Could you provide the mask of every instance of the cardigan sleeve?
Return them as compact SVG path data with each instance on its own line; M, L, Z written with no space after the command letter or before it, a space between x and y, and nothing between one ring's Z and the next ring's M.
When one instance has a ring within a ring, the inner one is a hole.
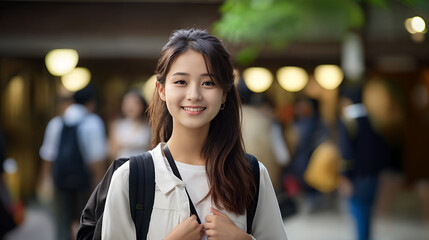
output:
M279 240L287 240L286 232L283 221L281 215L277 198L275 193L267 170L263 164L259 162L260 170L260 183L259 196L258 203L253 224L253 230L252 235L255 239L260 240L270 240L274 239Z
M136 233L135 226L130 214L129 197L129 161L128 161L115 171L113 175L107 196L104 210L102 226L102 240L121 239L136 240Z

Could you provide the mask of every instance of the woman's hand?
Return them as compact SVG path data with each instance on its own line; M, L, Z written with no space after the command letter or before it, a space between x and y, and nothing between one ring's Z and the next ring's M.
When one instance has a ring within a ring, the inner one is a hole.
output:
M229 239L234 240L248 240L246 239L252 240L251 236L236 226L232 220L226 215L220 211L215 209L212 206L211 210L214 215L209 215L205 218L206 222L204 225L205 230L205 234L206 234L209 240L225 240Z
M164 240L200 240L204 232L203 231L203 225L199 224L196 219L196 215L192 215L192 216L186 219L176 226Z

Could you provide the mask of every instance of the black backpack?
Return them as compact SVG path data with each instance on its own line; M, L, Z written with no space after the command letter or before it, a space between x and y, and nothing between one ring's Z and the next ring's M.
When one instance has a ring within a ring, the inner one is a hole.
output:
M121 158L114 161L109 167L101 181L92 193L81 215L80 226L77 235L77 240L84 240L101 239L102 223L103 213L106 199L112 176L115 170L130 159L130 168L129 191L131 215L135 225L137 236L137 240L141 240L146 239L153 207L155 188L155 175L153 161L150 153L146 152L145 153L127 158ZM257 188L254 200L251 205L247 210L247 232L251 234L251 228L256 210L258 200L260 176L259 171L259 164L256 158L250 154L246 154L246 159L251 165ZM140 187L138 183L144 183Z
M88 188L90 185L90 176L79 145L77 129L80 123L73 126L66 125L63 119L63 126L61 134L57 157L53 164L53 180L56 187L62 191L81 191Z

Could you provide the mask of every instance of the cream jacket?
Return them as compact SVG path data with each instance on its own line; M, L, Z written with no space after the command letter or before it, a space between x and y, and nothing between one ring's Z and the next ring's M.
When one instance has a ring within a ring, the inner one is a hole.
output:
M153 209L147 239L152 240L160 240L165 238L172 230L178 224L190 216L189 204L185 189L185 184L171 172L167 161L162 154L162 148L163 144L161 143L154 149L149 151L153 158L155 170L155 196ZM136 240L136 230L130 213L129 200L129 163L127 162L117 169L113 175L106 200L102 226L102 239L112 239L116 240L121 239ZM287 239L284 226L278 206L277 200L267 171L263 164L259 162L260 168L260 188L258 204L253 224L253 238L259 240L280 240ZM246 232L246 215L238 216L232 213L222 211L227 214L236 225ZM202 239L206 239L205 235Z

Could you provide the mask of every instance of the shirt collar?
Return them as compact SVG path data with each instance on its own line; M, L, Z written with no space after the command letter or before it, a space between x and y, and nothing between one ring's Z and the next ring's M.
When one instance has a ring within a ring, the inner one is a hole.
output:
M161 193L166 194L168 193L176 187L185 187L185 184L178 178L171 171L167 161L163 154L162 149L165 143L160 143L152 150L150 152L152 155L156 171L155 172L155 181L161 192Z

